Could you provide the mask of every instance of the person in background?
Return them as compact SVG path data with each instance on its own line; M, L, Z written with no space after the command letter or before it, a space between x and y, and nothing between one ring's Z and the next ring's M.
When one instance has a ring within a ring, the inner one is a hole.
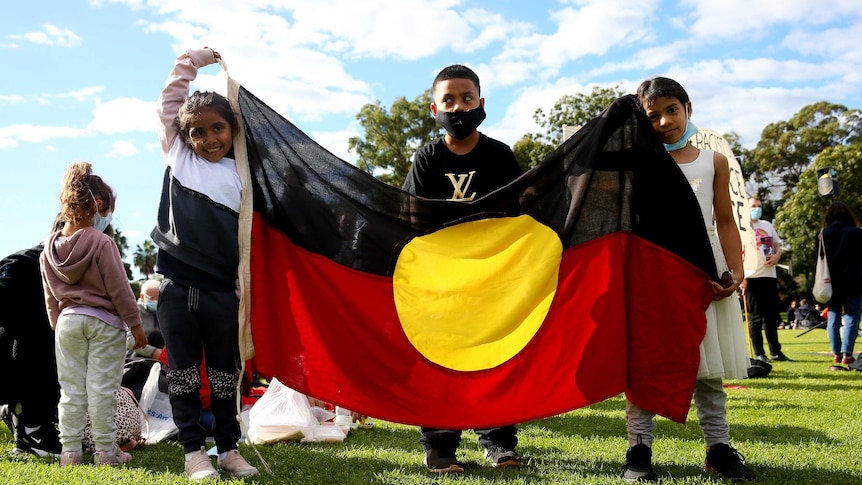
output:
M766 356L763 344L764 333L773 361L792 361L782 351L777 332L780 319L776 266L782 256L782 242L772 223L762 220L762 208L760 199L756 196L749 199L751 221L755 236L757 249L764 258L758 258L758 265L754 272L746 277L742 286L749 313L749 333L755 357L765 362L770 362L770 358Z
M848 206L840 201L835 201L827 208L823 221L822 238L832 285L832 298L827 302L828 314L827 330L835 363L849 365L855 363L854 348L859 328L862 309L862 230L858 226L856 218Z
M790 303L786 313L786 324L782 324L784 328L795 329L797 328L796 318L795 315L798 308L798 304L797 300L792 300Z
M138 349L134 349L132 344L134 341L132 334L127 334L127 346L128 352L127 357L140 356L160 360L161 354L164 347L164 341L158 324L157 311L160 281L153 279L148 279L142 283L139 298L137 302L142 323L142 327L147 335L148 343L145 347Z
M115 442L117 429L114 420L117 404L115 394L120 388L124 363L126 330L131 330L135 340L134 348L139 348L147 344L134 296L126 276L125 268L114 240L103 232L110 223L115 201L113 190L99 177L93 174L91 164L83 161L70 164L63 178L60 197L63 228L46 238L40 260L40 266L49 321L55 332L55 348L58 378L61 390L58 412L61 445L60 466L81 465L84 430L89 416L95 452L93 460L95 465L113 465L131 461L131 455L119 449Z
M0 362L4 371L0 380L0 414L12 433L15 444L12 454L28 453L43 457L58 457L62 451L59 439L57 410L60 394L54 345L54 335L47 315L39 263L43 247L41 243L34 247L11 254L0 261L0 304L3 308L16 310L0 312Z

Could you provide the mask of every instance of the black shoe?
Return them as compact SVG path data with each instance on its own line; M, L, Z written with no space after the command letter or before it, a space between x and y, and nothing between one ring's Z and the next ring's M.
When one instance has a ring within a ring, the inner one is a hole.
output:
M453 450L450 456L441 456L441 453L436 449L432 448L425 453L424 463L427 467L429 471L436 473L463 473L466 465L455 458Z
M651 448L639 442L638 444L629 448L626 453L626 461L622 468L623 470L622 478L626 481L634 482L635 481L653 481L657 478L653 470L651 462Z
M494 445L486 449L485 454L485 458L491 461L493 467L514 466L521 465L523 461L521 455L513 449L507 449L501 446Z
M705 465L707 470L718 473L734 481L756 480L756 473L745 465L745 457L735 449L727 444L721 443L708 448L706 455Z
M22 434L16 440L16 447L12 451L13 454L19 454L30 453L42 457L59 457L62 450L57 429L48 424L43 424L35 431L29 434Z
M777 355L772 356L771 360L774 361L792 362L793 360L788 357L782 353L780 353Z

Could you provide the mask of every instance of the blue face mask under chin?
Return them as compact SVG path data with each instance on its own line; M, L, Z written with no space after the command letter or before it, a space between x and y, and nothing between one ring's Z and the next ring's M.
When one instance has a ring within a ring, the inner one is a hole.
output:
M680 140L675 143L671 144L664 144L665 148L669 152L677 150L684 148L689 139L693 136L698 132L698 128L689 120L687 120L686 128Z
M104 232L104 231L110 223L112 219L112 214L110 211L106 216L102 216L100 213L96 212L92 219L93 227L100 232Z

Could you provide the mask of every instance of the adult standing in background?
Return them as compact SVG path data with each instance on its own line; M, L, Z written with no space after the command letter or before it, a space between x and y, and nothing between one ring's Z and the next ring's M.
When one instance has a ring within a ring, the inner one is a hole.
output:
M833 294L828 303L828 317L827 330L835 362L847 365L855 363L854 348L860 322L860 308L862 308L862 230L857 225L856 219L849 207L841 202L833 202L827 210L824 217L822 235L826 258L829 269ZM843 329L840 321L843 316Z
M782 253L782 242L773 225L769 221L761 220L762 214L761 202L758 196L749 197L750 214L756 242L756 249L762 254L763 259L758 258L758 266L752 274L747 276L742 286L749 313L749 331L751 342L756 358L766 362L770 361L765 352L763 342L764 333L773 361L791 361L788 357L782 353L777 333L780 318L776 268Z

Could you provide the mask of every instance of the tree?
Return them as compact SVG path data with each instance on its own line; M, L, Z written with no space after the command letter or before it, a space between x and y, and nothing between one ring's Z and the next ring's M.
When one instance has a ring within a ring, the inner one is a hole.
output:
M129 248L129 246L126 237L122 233L122 231L111 226L112 230L111 235L119 251L121 259L123 262L124 268L126 272L127 279L132 280L132 275L131 266L129 263L125 262L126 252Z
M154 243L150 240L145 240L142 245L137 245L134 253L133 254L133 263L140 271L144 275L145 279L149 279L149 276L154 273L157 252Z
M772 123L766 126L762 132L760 141L744 161L742 168L745 173L754 175L755 181L764 188L763 192L781 191L782 198L790 198L801 176L816 156L828 148L840 145L847 145L859 140L862 135L862 112L837 104L822 101L804 107L789 120Z
M364 137L351 137L348 142L348 149L358 155L357 166L373 175L384 182L398 187L402 186L410 167L413 154L417 149L443 134L442 130L430 114L430 105L434 101L429 88L411 102L402 96L396 99L388 113L379 100L374 103L363 106L356 117L365 132Z
M822 223L825 211L831 202L830 198L820 196L817 190L816 170L820 168L834 167L838 173L839 192L837 199L847 204L857 217L862 217L862 142L850 146L840 145L827 148L814 159L814 163L800 174L796 192L790 196L776 214L776 226L786 244L792 251L792 257L784 261L793 264L794 274L802 275L806 292L810 290L812 280L807 276L813 274L816 237Z
M625 94L618 85L610 88L595 86L589 94L580 93L573 95L563 95L554 105L548 113L540 108L536 110L533 117L535 121L545 132L524 135L515 145L514 151L519 162L524 168L533 166L544 158L563 142L563 126L581 127L600 114L618 98Z

